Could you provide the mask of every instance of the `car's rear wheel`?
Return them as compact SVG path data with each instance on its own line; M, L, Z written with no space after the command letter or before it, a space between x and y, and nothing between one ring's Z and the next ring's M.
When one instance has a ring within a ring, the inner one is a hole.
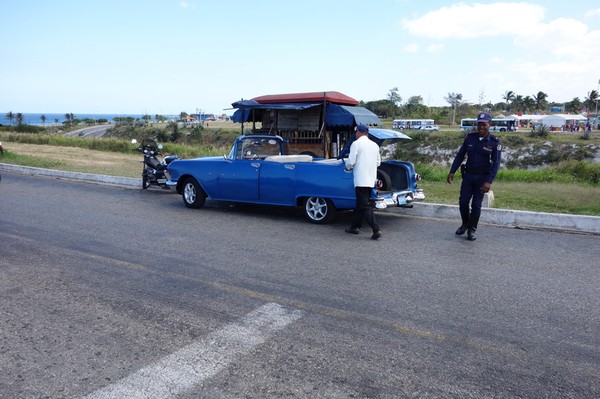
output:
M183 201L186 207L191 208L200 208L204 205L206 198L206 194L197 181L193 178L188 178L184 181L182 193Z
M304 202L304 215L310 222L318 224L323 224L331 222L335 216L336 210L333 204L329 199L318 197L308 197Z

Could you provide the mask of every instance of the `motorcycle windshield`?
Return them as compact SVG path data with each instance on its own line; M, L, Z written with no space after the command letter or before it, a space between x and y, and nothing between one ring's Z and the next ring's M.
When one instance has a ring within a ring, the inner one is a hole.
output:
M143 139L141 144L143 148L144 147L147 146L155 148L157 147L157 144L155 140L153 139L146 138L144 139Z

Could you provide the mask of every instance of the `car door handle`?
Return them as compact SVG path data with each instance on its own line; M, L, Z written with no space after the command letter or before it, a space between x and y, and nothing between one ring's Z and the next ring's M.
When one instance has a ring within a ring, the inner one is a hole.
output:
M259 168L260 167L260 163L251 163L251 167L252 166L256 168Z

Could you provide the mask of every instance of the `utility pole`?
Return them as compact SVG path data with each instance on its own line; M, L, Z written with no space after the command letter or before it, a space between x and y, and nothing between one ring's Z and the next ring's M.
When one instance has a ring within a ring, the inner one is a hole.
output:
M600 78L598 81L598 89L596 95L596 102L595 117L595 121L597 125L599 124L598 117L598 102L600 93Z
M455 97L453 104L454 105L453 114L452 126L455 126L456 108L456 105L457 101Z

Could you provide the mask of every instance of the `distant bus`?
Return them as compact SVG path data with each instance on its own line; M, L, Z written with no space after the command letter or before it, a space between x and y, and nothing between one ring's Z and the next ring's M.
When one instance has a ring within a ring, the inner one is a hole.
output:
M216 121L217 118L216 117L214 114L200 113L201 114L197 114L197 120L204 121Z
M498 118L493 118L490 125L490 131L494 132L495 131L505 132L510 131L516 131L516 122L514 119ZM461 120L461 130L466 132L477 129L477 124L476 119L472 118L465 118Z
M425 125L434 125L434 119L393 119L392 129L419 129Z

